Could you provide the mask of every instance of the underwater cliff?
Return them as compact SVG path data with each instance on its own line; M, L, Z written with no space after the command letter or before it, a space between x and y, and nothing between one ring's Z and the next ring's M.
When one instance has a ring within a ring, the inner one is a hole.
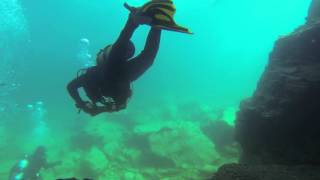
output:
M279 39L275 44L273 51L271 52L269 62L258 84L256 91L252 97L243 101L240 106L240 110L237 115L236 128L236 139L240 143L242 150L240 164L232 164L223 166L212 179L217 180L296 180L315 180L320 179L320 158L319 154L320 150L320 117L319 113L320 101L320 0L313 0L309 12L305 25L298 28L292 33Z

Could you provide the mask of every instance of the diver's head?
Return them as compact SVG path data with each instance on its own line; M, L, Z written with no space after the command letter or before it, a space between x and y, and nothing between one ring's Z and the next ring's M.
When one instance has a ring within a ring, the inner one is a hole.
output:
M112 46L113 45L108 45L106 48L102 49L97 53L96 62L97 65L102 64L105 60L105 58L109 56Z
M125 48L126 48L124 57L126 58L124 59L129 59L133 57L135 53L135 47L134 43L130 40ZM109 45L105 48L104 53L107 53L107 57L111 51L113 47L113 45Z
M100 50L97 55L96 60L97 65L103 63L101 62L107 61L108 58L110 54L113 47L113 45L111 44L105 47L105 48ZM126 50L125 59L129 59L133 57L135 53L135 47L132 41L129 41L129 42L126 47Z
M41 146L37 147L37 148L34 153L35 156L45 156L46 152L46 148L44 146Z

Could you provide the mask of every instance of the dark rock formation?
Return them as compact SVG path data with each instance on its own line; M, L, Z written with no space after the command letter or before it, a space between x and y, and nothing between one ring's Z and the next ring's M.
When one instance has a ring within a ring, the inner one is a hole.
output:
M320 17L320 0L312 0L312 3L310 7L307 19L307 23L312 23L318 21L319 21Z
M306 166L294 166L272 165L264 165L254 166L234 164L231 164L223 166L219 169L219 172L214 175L213 179L216 180L319 180L320 167Z
M320 179L320 0L313 0L309 13L306 24L298 29L293 33L278 40L275 45L273 52L270 55L270 60L253 96L241 103L240 110L237 115L236 134L236 140L240 143L243 152L240 160L240 164L236 164L223 166L213 178L215 180L316 180Z
M270 56L270 61L258 85L257 89L252 98L242 102L237 121L236 132L236 137L242 147L243 151L242 162L251 163L267 163L290 164L320 164L320 115L319 111L320 105L320 23L315 22L301 27L291 34L278 40L273 51Z
M315 163L320 164L320 158L319 154L320 150L320 112L319 114L320 101L320 24L314 24L314 25L302 28L297 32L287 37L280 39L277 43L275 49L271 55L270 63L265 72L258 86L257 90L252 98L243 102L241 106L241 110L238 115L237 130L237 138L243 148L243 159L245 162L264 163L284 163L288 164L307 163Z

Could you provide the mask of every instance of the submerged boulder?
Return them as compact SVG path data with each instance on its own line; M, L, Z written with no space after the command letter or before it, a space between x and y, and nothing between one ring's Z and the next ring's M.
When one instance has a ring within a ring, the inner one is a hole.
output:
M292 166L276 165L260 165L256 166L240 164L231 164L223 166L219 169L219 172L214 175L213 180L319 180L320 171L320 167L316 167L305 165Z
M243 149L242 162L251 163L269 163L292 164L320 164L320 130L320 112L319 114L320 101L320 23L314 23L300 28L295 32L288 36L278 40L273 51L270 56L270 61L258 85L253 97L242 102L238 116L236 128L236 137Z
M310 23L315 22L320 20L320 0L312 0L312 3L310 7L307 19L307 22Z
M240 106L240 110L237 115L236 127L235 132L236 139L242 147L242 152L240 164L231 164L221 167L212 179L217 180L311 180L320 179L320 113L319 113L320 101L320 0L313 0L312 3L306 25L302 26L290 35L280 38L276 43L274 49L270 55L269 63L258 84L256 91L252 97L243 101Z

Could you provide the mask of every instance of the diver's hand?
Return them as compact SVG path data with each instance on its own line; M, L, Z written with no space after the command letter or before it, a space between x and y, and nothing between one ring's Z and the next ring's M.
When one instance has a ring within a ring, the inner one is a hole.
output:
M138 9L136 8L131 6L127 3L125 1L124 6L124 7L132 13L133 13Z
M76 103L76 107L80 109L91 108L93 107L93 104L91 102L87 101L81 101L83 102Z
M141 8L137 8L129 5L126 3L125 2L124 7L130 11L130 18L133 20L134 24L139 25L143 24L150 25L152 21L152 19L153 18L142 15Z
M82 110L87 113L91 115L92 116L96 115L96 105L88 101L86 101L76 104L76 107L80 109L78 110Z
M145 16L137 15L135 15L132 17L135 24L142 25L150 25L152 21L152 18Z
M44 167L44 169L47 169L54 168L54 167L62 165L62 161L54 161L56 162L51 162L46 164Z

